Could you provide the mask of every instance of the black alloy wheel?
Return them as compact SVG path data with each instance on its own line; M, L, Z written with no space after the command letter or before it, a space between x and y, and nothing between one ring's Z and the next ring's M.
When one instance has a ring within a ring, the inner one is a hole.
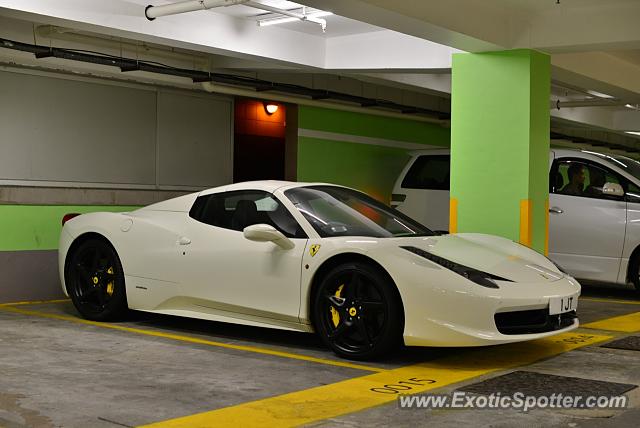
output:
M89 239L78 246L68 257L65 278L67 289L74 305L83 317L91 320L100 321L114 320L120 318L127 310L126 294L123 270L117 253L109 243L100 239Z
M370 265L358 262L340 265L333 269L323 278L315 296L314 309L314 320L316 328L323 340L334 352L343 357L359 360L375 358L391 351L401 345L404 322L404 313L398 292L386 273Z

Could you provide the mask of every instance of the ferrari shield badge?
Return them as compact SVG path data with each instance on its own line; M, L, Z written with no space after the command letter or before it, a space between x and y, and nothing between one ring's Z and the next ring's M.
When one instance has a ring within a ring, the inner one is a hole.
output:
M310 250L309 252L312 257L316 255L319 250L321 246L320 244L315 244L310 246Z

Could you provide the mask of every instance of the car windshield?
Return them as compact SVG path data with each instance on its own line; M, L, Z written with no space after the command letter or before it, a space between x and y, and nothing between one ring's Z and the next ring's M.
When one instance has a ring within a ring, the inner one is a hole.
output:
M295 188L285 191L285 196L291 201L318 233L322 237L347 236L388 237L417 236L434 235L432 231L401 213L360 192L345 188L330 186L310 186Z
M638 180L640 180L640 162L636 160L624 156L616 155L607 155L605 158L609 163L625 171L630 174Z

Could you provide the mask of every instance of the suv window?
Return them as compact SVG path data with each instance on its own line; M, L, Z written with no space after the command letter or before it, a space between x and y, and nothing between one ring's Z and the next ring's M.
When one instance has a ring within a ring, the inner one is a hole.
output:
M413 189L446 190L450 190L450 155L422 155L416 159L410 168L402 182L402 188Z
M250 190L248 191L235 191L212 194L198 197L189 213L190 217L200 222L213 226L232 230L241 231L248 226L256 224L269 224L290 238L308 238L304 232L288 210L269 192Z
M622 185L626 191L627 185L626 181L610 170L604 167L588 161L573 159L561 159L557 161L552 169L550 177L550 193L601 199L609 199L620 200L620 197L602 194L602 188L605 183L616 183Z
M631 182L629 180L628 185L628 186L625 190L625 196L627 201L629 202L636 203L640 203L640 188Z

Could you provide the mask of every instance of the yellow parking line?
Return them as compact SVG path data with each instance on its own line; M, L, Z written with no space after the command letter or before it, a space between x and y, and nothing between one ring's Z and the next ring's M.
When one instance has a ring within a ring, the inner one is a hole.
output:
M640 301L621 300L611 299L599 298L595 298L581 297L580 300L583 301L603 302L604 303L625 304L636 305L640 305Z
M0 304L0 307L11 306L29 305L44 304L46 304L68 302L71 300L69 299L57 299L53 300L49 300L31 301L26 301L14 302L4 303Z
M394 401L401 394L412 394L424 392L500 370L509 369L528 364L585 346L611 339L611 336L593 334L565 333L553 337L534 341L487 348L464 350L452 357L448 357L429 362L396 369L273 397L216 410L147 425L143 428L254 427L293 427L362 410Z
M619 316L589 323L583 325L580 327L600 330L615 331L628 333L639 332L640 330L640 312Z
M99 327L144 335L164 338L179 341L249 352L279 357L321 364L355 369L373 372L385 372L387 369L352 363L345 361L337 361L281 351L271 349L252 346L240 345L214 341L170 333L159 332L145 329L126 327L116 324L90 321L70 316L21 309L9 306L2 306L0 309L20 314L67 321Z

